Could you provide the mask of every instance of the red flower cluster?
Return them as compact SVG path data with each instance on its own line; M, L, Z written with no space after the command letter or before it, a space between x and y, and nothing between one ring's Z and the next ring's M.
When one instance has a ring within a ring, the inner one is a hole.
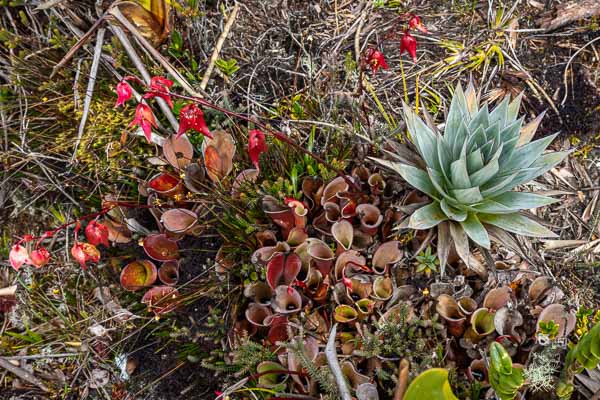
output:
M14 270L17 271L25 264L40 268L46 265L50 261L51 255L49 251L44 247L39 246L43 240L52 237L54 233L68 225L68 224L53 231L47 231L40 238L35 238L30 235L26 235L19 241L13 245L9 253L9 260ZM81 265L85 270L87 261L97 262L101 256L96 246L102 244L108 247L109 243L108 239L109 235L108 228L95 220L89 222L85 230L86 237L89 243L82 243L78 242L77 238L80 227L80 222L77 222L75 229L75 243L71 250L71 254ZM37 239L37 243L33 249L27 244L32 242Z
M416 49L417 51L417 43L415 38L411 35L410 30L413 29L418 30L424 33L428 33L428 31L422 23L420 17L410 13L408 22L408 26L405 30L400 40L400 54L407 52L415 63L417 62ZM373 48L369 48L365 55L366 62L372 70L373 74L377 72L379 68L388 69L388 65L382 52Z

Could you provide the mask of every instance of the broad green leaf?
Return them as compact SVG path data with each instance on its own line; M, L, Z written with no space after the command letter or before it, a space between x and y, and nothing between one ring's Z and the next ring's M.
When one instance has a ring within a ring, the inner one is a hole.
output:
M468 188L472 186L467 168L467 163L466 158L461 158L451 163L450 169L451 175L451 179L453 187L459 189L464 189Z
M490 124L498 122L499 126L505 126L507 121L508 113L508 107L509 99L507 95L498 106L490 113L489 118Z
M494 177L494 178L481 187L481 193L484 198L489 198L501 193L511 189L505 189L507 186L511 185L513 181L519 173L517 172L510 173Z
M498 161L503 149L502 143L491 159L484 167L470 175L470 180L473 186L480 186L486 183L498 173L499 169L499 163Z
M416 146L421 156L429 167L439 170L440 166L437 154L437 140L439 136L434 133L414 112L412 109L405 104L403 104L403 110L407 127Z
M428 229L435 226L441 222L447 220L446 216L441 210L438 202L434 202L420 208L413 213L410 218L409 223L409 228L414 229Z
M450 194L460 203L466 205L473 205L482 201L483 201L483 198L478 187L472 187L474 188L460 189L455 189L450 191Z
M549 197L527 192L506 192L489 200L497 202L505 207L514 211L526 209L530 209L545 206L556 202L559 200Z
M454 140L456 140L452 144L452 155L454 159L458 159L463 148L468 142L469 135L469 131L466 125L465 121L461 121L460 125L454 135L455 136ZM450 143L450 141L447 142Z
M440 172L436 171L431 168L427 168L427 172L430 180L437 191L444 197L450 197L446 188L447 184L444 177Z
M382 165L395 171L403 177L410 185L426 194L434 199L439 200L440 195L439 194L433 185L427 173L421 169L408 165L381 159L373 159Z
M440 203L440 208L448 218L454 221L464 221L467 217L467 212L453 206L444 198Z
M467 148L467 152L472 152L476 150L481 148L487 141L486 131L483 127L479 127L469 136L468 141Z
M498 215L481 213L478 216L481 222L487 223L517 234L525 236L540 237L556 237L558 236L542 225L518 213L508 214L496 214Z
M490 196L494 196L500 193L511 190L520 185L528 182L547 172L562 161L571 151L565 151L563 152L554 152L545 154L540 157L528 168L517 173L511 184L503 188L501 192L491 194Z
M459 129L464 123L466 108L466 101L462 87L459 82L456 88L453 95L446 120L446 124L444 128L444 136L448 142L448 143L454 150L454 146L457 141L456 137Z
M431 400L459 400L452 391L452 389L448 380L448 370L440 368L433 368L427 370L416 377L409 385L404 396L404 400L420 400L424 399Z
M536 140L521 147L516 148L508 162L502 165L508 170L517 170L531 166L540 156L544 151L557 136L559 134L554 134L543 138Z
M507 160L509 160L515 148L518 141L519 136L519 132L521 128L523 122L523 118L520 118L501 130L500 135L502 141L504 145L503 153L499 160L501 165Z
M489 237L485 228L478 219L474 213L469 213L467 219L459 223L460 224L468 236L476 243L484 248L489 249L490 247L490 242Z
M467 169L470 175L471 174L480 169L484 166L484 163L481 151L477 149L471 153L467 156Z
M486 102L469 123L468 127L470 132L474 132L482 126L486 129L489 124L489 115L488 108Z
M450 181L450 177L447 171L449 171L452 160L452 155L450 151L449 147L444 137L439 137L437 141L437 153L439 160L440 168L446 180L446 181Z

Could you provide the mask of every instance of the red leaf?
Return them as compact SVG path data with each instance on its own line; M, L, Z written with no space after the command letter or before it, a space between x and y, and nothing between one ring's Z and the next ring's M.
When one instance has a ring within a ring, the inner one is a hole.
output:
M250 156L251 160L255 166L258 171L259 168L259 155L262 153L267 151L268 149L265 139L264 133L259 130L250 130L249 135L248 152Z
M109 247L108 234L108 228L104 225L100 223L95 220L91 220L88 224L85 229L85 234L88 242L96 246L102 244L107 247Z
M116 89L117 95L118 97L114 107L116 107L124 105L132 96L132 90L129 84L124 80L122 80L117 84Z
M401 38L400 47L400 54L402 55L405 51L408 52L411 57L416 64L417 60L416 54L417 44L416 39L406 30Z
M176 138L178 138L191 129L193 129L207 137L212 138L212 136L206 124L202 110L193 103L191 103L183 107L180 111L179 115L180 119L179 123L180 123L179 129Z

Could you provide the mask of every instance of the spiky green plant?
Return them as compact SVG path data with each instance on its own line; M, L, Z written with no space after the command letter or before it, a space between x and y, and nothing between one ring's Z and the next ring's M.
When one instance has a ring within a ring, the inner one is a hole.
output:
M433 201L414 212L409 221L409 229L428 229L443 223L457 246L468 243L467 236L483 248L490 249L489 225L521 235L541 237L555 236L550 230L526 217L521 211L554 203L554 199L533 193L512 191L517 187L541 175L562 161L569 152L553 152L542 154L557 134L531 141L542 115L523 127L523 117L518 118L521 96L510 102L507 97L491 112L486 103L480 107L474 87L470 85L465 93L459 84L454 92L443 134L438 132L430 117L426 114L427 124L404 104L404 119L413 144L422 159L411 160L405 152L396 154L396 161L375 160L399 173L409 184L428 195Z

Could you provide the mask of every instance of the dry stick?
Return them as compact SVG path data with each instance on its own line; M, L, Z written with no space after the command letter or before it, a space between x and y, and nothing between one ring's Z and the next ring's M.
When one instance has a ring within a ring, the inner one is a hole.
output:
M204 106L221 112L226 115L250 122L273 136L279 140L289 145L307 155L334 172L339 176L343 178L348 185L354 189L358 194L362 190L341 170L310 151L301 146L288 137L283 133L275 130L260 122L245 115L234 112L213 104L205 99L172 93L159 91L152 91L149 93L162 94L194 102Z
M352 400L352 397L346 381L343 374L339 363L337 357L337 353L335 343L336 334L337 330L337 323L332 328L325 350L325 353L329 367L333 374L342 400Z
M26 370L16 366L11 363L4 358L0 356L0 366L20 378L36 386L45 392L49 392L50 391L48 387L44 385L44 383L32 374Z
M109 13L115 17L129 32L133 34L142 46L164 67L183 88L188 93L193 96L202 97L199 93L196 92L182 75L149 43L121 12L118 8L118 5L110 9Z
M405 358L400 361L399 367L398 380L396 388L394 394L393 400L404 400L404 395L408 387L409 369L410 364Z
M99 28L101 24L104 20L104 16L100 17L92 26L77 42L67 53L61 60L58 64L56 64L49 78L53 78L57 71L63 67L71 59L78 49L82 47L95 31Z
M125 49L129 57L132 61L144 80L147 86L150 84L151 77L144 64L140 58L129 40L121 28L111 24L110 27L111 31L115 34ZM165 100L161 98L157 98L158 103L161 110L168 120L172 128L177 132L179 128L178 122Z
M216 43L215 47L209 61L209 64L201 82L200 86L201 90L205 90L209 80L212 74L214 67L219 55L223 45L226 39L235 20L240 8L238 3L236 3L231 13L230 14L222 32Z
M71 163L75 160L77 151L82 137L87 120L91 103L101 55L105 29L101 28L97 30L95 50L94 48L93 62L91 66L89 78L84 101L84 105L82 117L79 125L78 132L72 156L70 161Z

